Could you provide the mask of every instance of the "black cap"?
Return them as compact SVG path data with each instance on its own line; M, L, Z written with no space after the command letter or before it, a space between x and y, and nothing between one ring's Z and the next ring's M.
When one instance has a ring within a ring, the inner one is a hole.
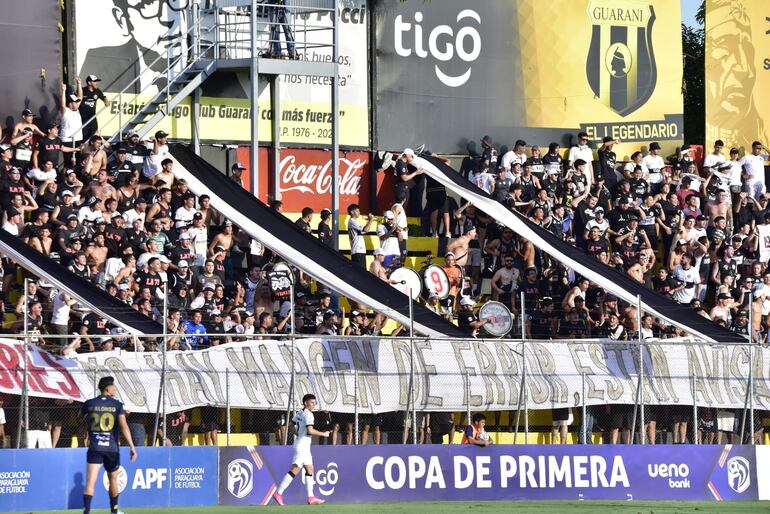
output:
M154 137L157 139L163 138L168 136L169 134L166 132L162 130L160 130L156 132Z
M605 136L603 139L603 143L606 143L614 141L614 138L610 136Z
M33 112L29 109L24 109L22 113L22 116L34 116Z
M100 392L104 392L104 390L108 387L112 385L114 385L114 378L111 376L107 376L101 378L98 383L98 388Z

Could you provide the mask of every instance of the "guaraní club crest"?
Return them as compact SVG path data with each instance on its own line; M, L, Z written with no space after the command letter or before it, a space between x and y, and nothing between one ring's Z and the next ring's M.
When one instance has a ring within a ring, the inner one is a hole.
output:
M596 97L605 105L622 116L626 116L641 107L651 96L656 84L657 74L652 42L652 30L655 19L655 12L650 0L590 0L588 7L588 15L592 25L590 45L586 65L587 80Z

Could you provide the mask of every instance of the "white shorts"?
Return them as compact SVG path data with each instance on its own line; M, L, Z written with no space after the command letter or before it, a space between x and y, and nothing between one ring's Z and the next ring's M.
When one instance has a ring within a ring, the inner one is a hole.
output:
M52 443L51 432L47 430L29 430L27 434L27 448L52 448Z
M735 413L731 410L717 410L717 427L719 431L729 432L733 432L735 423Z
M313 460L311 451L309 446L302 445L300 446L294 446L293 449L292 464L298 467L302 467L308 465L313 465Z
M3 408L0 408L0 425L2 425L6 423L6 418L5 413Z

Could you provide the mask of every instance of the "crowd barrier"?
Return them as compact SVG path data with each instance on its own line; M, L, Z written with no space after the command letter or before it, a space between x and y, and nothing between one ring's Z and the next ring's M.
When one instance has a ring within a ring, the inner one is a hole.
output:
M493 445L486 447L447 445L388 445L359 447L355 452L328 446L314 446L316 495L331 503L493 500L650 500L729 501L770 499L770 449L764 447L699 445L653 446L571 446ZM271 503L271 494L289 467L292 451L289 446L251 447L141 448L138 462L130 463L127 450L123 448L120 475L121 507L169 507L225 505L265 505ZM4 450L0 462L0 512L82 508L85 466L85 449L34 450ZM304 486L298 477L284 494L288 503L304 503ZM97 483L94 507L107 508L107 486L103 471Z

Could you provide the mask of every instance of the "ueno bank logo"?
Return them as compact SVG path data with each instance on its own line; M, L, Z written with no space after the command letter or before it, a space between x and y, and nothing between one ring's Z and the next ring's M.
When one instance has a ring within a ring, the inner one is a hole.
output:
M418 57L423 59L430 56L439 61L444 62L451 61L457 55L463 62L472 63L479 57L481 50L481 35L475 26L469 25L462 26L457 32L450 25L438 25L429 32L426 50L423 28L421 24L423 20L423 14L419 11L414 14L414 23L404 21L402 15L398 15L395 20L394 35L395 52L402 57L409 57L413 53ZM464 73L456 76L449 75L441 70L437 63L434 67L437 78L446 86L455 88L463 85L471 78L472 68L470 64ZM466 20L481 25L481 17L475 10L465 9L457 15L457 24ZM410 32L414 32L413 43L404 37ZM470 48L465 48L468 43Z
M237 459L230 462L227 467L227 489L236 498L243 498L249 494L253 487L253 467L251 462L243 459Z
M339 479L338 466L335 462L331 462L324 468L320 469L316 468L314 471L315 483L318 487L318 491L324 496L331 496L334 492ZM305 475L302 473L302 481L305 482Z
M728 483L731 489L740 494L746 491L751 486L750 471L750 467L749 463L745 458L738 456L728 459L727 465Z

